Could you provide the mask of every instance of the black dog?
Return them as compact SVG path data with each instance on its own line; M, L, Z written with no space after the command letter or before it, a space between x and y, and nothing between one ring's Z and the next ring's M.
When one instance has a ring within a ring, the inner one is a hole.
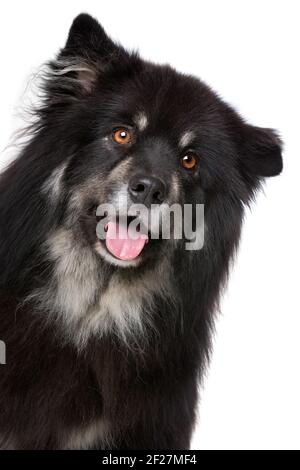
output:
M237 248L245 206L249 204L265 177L280 174L282 167L280 140L272 130L255 127L244 122L238 114L198 79L178 73L169 66L154 65L114 43L95 20L87 15L80 15L74 21L65 47L48 67L43 84L44 98L29 142L18 157L2 174L0 180L0 339L6 343L7 364L0 369L0 446L4 449L188 449L195 420L198 384L209 357L214 313L218 306L220 291L226 279L231 258ZM100 204L126 199L147 205L205 204L205 240L202 250L186 250L185 240L152 238L114 243L109 224L105 227L107 239L101 240L96 236L96 225L103 219L95 213Z

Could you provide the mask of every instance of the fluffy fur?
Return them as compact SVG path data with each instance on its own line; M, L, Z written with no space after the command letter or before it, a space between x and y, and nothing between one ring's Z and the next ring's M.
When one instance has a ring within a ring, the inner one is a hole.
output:
M264 178L280 173L282 166L280 140L273 131L249 125L204 83L193 77L180 74L168 66L153 65L114 43L95 20L86 14L74 19L66 45L49 65L43 84L44 101L36 113L37 118L31 139L19 156L0 176L0 337L6 344L7 364L0 367L0 446L4 449L56 449L71 448L120 449L185 449L189 447L196 414L197 389L209 356L214 317L232 256L237 248L245 206L249 204ZM113 201L125 191L131 176L141 171L145 174L158 175L167 187L167 203L205 203L205 244L201 251L186 251L183 241L151 240L137 263L116 262L97 241L95 207L102 203ZM119 125L130 127L136 138L129 146L117 146L111 139L112 130ZM199 164L194 172L185 171L179 164L180 157L190 148L199 155Z

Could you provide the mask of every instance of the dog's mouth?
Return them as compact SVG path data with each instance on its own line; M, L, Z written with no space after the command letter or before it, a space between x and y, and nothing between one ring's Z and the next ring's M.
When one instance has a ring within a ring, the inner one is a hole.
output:
M113 212L110 215L106 209L104 215L97 215L97 205L91 204L80 218L80 224L84 235L97 254L109 263L121 267L136 267L149 261L153 262L156 258L161 249L162 243L162 233L160 224L150 216L149 219L143 214L138 214L132 215L125 212Z
M99 241L109 254L113 256L117 260L128 262L136 260L141 257L142 253L149 242L150 238L150 234L145 231L139 222L135 217L127 216L125 217L117 217L114 221L114 219L106 221L104 225L103 219L99 218L97 221L103 224L99 231L97 228L97 233Z
M109 221L105 227L105 231L106 235L104 240L107 251L116 258L125 261L131 261L137 259L141 254L149 240L149 238L146 234L139 232L132 228L130 224L121 224L117 221Z

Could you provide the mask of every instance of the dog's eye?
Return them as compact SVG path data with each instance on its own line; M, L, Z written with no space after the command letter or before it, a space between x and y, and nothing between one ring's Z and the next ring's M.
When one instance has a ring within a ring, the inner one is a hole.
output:
M126 144L130 143L132 139L132 135L131 134L128 130L124 128L121 128L114 131L113 132L112 136L114 141L119 144Z
M191 153L189 153L187 154L181 158L180 162L183 168L187 169L188 170L193 170L196 166L198 162L198 159L196 155Z

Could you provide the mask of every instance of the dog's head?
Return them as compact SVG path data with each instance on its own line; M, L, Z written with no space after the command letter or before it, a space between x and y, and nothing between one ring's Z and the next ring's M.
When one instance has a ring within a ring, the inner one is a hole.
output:
M50 71L46 81L46 100L40 114L44 133L53 149L53 167L44 184L44 190L53 204L62 205L62 223L78 234L107 262L119 266L136 266L150 258L158 257L167 246L175 246L174 240L160 240L161 229L159 219L147 228L146 232L130 239L128 229L123 237L118 237L122 212L129 215L132 204L141 204L163 215L166 207L175 204L206 204L208 221L227 216L227 225L231 223L228 206L240 206L248 202L263 177L277 175L282 169L280 141L272 130L255 127L246 123L207 86L196 78L178 73L169 66L155 65L143 60L136 54L128 52L111 40L100 25L88 15L80 15L74 21L65 47L50 65ZM103 239L96 235L96 226L106 216ZM108 204L116 208L116 217L113 221L108 211L96 211ZM215 217L216 204L223 213ZM141 225L146 221L141 216Z

